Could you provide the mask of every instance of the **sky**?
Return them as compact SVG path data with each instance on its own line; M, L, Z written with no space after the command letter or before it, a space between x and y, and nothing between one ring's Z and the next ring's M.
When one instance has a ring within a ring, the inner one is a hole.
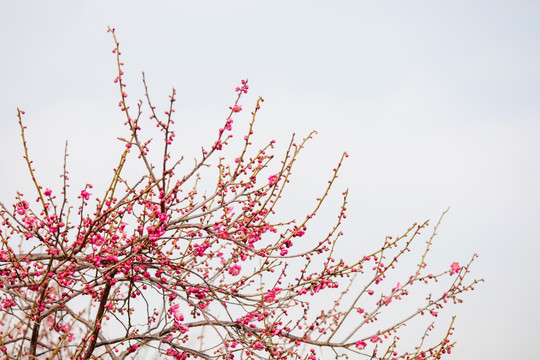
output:
M451 207L437 234L432 265L445 270L453 260L464 264L474 252L480 256L471 269L474 277L486 279L475 291L464 296L464 303L447 310L457 315L453 359L535 359L534 346L540 334L540 318L538 277L540 273L540 244L537 226L540 221L540 3L536 1L248 1L118 1L95 1L89 2L53 1L0 2L0 199L8 203L18 190L31 193L31 185L26 175L16 116L17 106L26 112L30 150L42 182L58 185L65 140L69 141L70 175L74 189L109 177L116 157L110 155L121 146L115 139L125 134L118 102L112 40L106 26L116 27L125 64L128 98L134 103L144 95L140 73L145 72L155 104L165 106L172 87L177 88L177 131L182 154L189 158L211 139L221 125L234 98L234 89L241 79L249 78L250 92L241 102L245 109L253 108L258 95L265 99L255 130L261 145L271 138L285 145L293 132L302 136L315 129L319 134L308 144L296 170L290 195L291 209L300 211L318 196L343 150L349 153L328 209L324 209L322 218L334 216L341 191L349 189L348 219L344 227L347 250L361 255L367 245L403 231L414 222L437 219L444 210ZM250 119L247 111L237 119L239 130Z

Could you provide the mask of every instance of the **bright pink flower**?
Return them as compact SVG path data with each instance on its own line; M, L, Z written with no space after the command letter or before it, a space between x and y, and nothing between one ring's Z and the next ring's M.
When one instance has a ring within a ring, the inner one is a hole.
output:
M170 311L173 315L175 319L175 320L179 322L184 320L184 316L183 315L180 311L179 308L179 304L174 304L170 309Z
M179 328L180 332L183 334L189 331L189 327L185 325L180 325Z
M451 268L450 273L451 275L455 273L458 273L460 270L460 266L458 262L454 262L451 264Z
M230 131L232 130L232 126L233 120L229 118L228 118L226 122L225 129L226 130Z
M360 350L366 349L364 348L367 346L366 342L360 340L355 343L355 347Z
M381 341L382 340L378 337L380 336L374 335L370 338L370 341L374 343L377 342Z
M133 344L133 345L129 347L127 351L129 352L127 353L132 353L136 351L138 347L136 344Z
M305 231L301 230L299 230L295 232L294 236L297 237L302 237L305 233Z
M241 270L241 266L237 264L234 264L234 265L230 267L228 271L232 276L236 276L240 274Z
M236 87L236 92L240 92L247 93L249 87L246 80L243 80L241 81L242 85L241 87Z
M16 305L15 301L11 298L6 298L8 299L3 300L2 305L4 309L7 309L15 306Z
M274 302L276 298L276 295L280 293L281 292L281 288L275 288L267 293L264 297L264 301L270 303Z
M52 192L52 190L48 189L46 189L44 193L45 196L51 196Z
M16 212L20 215L24 215L29 207L29 205L28 201L24 200L22 201L20 201L16 206Z
M271 186L275 185L278 181L279 180L278 175L272 175L268 178L269 182L270 187Z
M231 110L236 113L240 112L242 109L243 108L239 105L235 105L232 107L230 107Z
M86 191L87 190L82 190L81 193L81 197L85 199L85 200L89 200L89 198L91 194Z

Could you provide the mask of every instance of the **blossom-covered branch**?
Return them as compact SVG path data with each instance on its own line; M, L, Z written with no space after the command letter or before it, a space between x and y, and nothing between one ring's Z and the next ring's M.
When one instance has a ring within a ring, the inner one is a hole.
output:
M213 140L204 148L192 167L181 171L183 158L175 158L170 151L175 140L174 119L176 92L173 88L164 117L152 103L144 74L145 99L151 118L162 135L159 163L153 164L148 140L141 122L145 106L141 99L133 113L128 104L120 48L114 29L109 29L113 36L118 75L114 79L120 90L119 108L123 114L128 136L118 138L125 144L104 194L97 196L91 183L79 190L75 204L68 195L67 147L64 159L63 186L59 193L41 186L32 162L24 125L24 111L18 111L25 160L37 192L37 202L31 207L32 198L18 192L12 207L1 203L0 254L0 352L5 359L22 358L122 359L143 357L182 359L326 359L352 355L372 359L437 359L450 352L453 320L444 338L431 344L426 337L433 327L430 322L417 347L402 346L398 336L412 319L424 315L436 317L448 301L461 302L461 294L473 289L478 280L467 280L471 263L461 267L457 261L435 273L429 270L427 259L438 225L427 242L416 270L408 275L397 271L429 223L413 224L402 236L385 238L378 249L366 252L350 263L335 257L342 238L341 226L346 217L348 190L342 193L343 200L334 221L328 224L329 231L323 234L310 230L322 204L332 194L340 168L348 156L345 152L328 175L328 183L314 203L313 210L294 219L280 221L278 204L287 197L286 189L298 157L315 132L300 140L293 136L281 158L276 151L274 140L259 148L253 146L254 122L264 100L259 97L252 112L248 130L242 140L236 157L224 152L233 140L233 124L243 111L242 96L250 90L246 79L235 89L237 94ZM374 330L380 316L398 302L407 300L423 283L432 284L434 292L409 312ZM141 160L146 173L135 180L126 175L126 169ZM215 188L203 189L200 180L205 176L215 176ZM397 275L400 281L389 283Z

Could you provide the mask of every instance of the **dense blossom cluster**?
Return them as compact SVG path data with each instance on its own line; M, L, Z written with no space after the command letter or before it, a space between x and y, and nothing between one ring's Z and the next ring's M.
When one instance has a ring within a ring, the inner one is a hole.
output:
M237 98L211 146L203 150L192 169L181 175L176 173L182 159L173 163L169 147L174 141L173 120L175 91L170 95L170 108L160 117L146 92L146 100L153 120L163 135L163 155L159 165L154 165L149 157L149 141L141 139L142 100L134 113L128 104L119 47L113 30L118 73L114 80L121 90L119 106L125 117L130 136L120 139L126 144L109 186L101 197L94 196L91 184L80 190L75 210L68 202L67 190L68 174L64 167L64 186L58 193L40 185L28 154L22 110L18 112L25 157L37 194L37 206L31 206L27 197L19 192L12 208L1 203L0 254L0 358L81 359L165 358L176 359L323 359L345 357L381 359L437 359L451 351L452 323L443 339L428 345L426 339L431 325L415 347L399 348L399 332L410 319L425 314L435 316L445 303L460 301L459 294L472 289L477 281L465 282L470 263L461 267L456 261L437 275L427 272L426 258L433 236L428 241L417 269L389 289L382 286L427 223L414 225L398 238L387 237L379 248L350 263L334 258L334 248L342 234L339 228L346 215L346 191L335 223L327 234L309 233L309 226L333 185L346 154L342 155L313 211L292 222L275 221L276 205L282 197L299 153L312 134L300 141L292 139L278 165L274 166L274 140L253 152L251 141L254 121L263 99L258 99L239 155L229 162L223 157L211 162L232 139L232 116L243 111L239 101L249 88L245 80L236 88ZM373 332L369 325L377 322L381 312L404 298L420 283L432 283L443 279L450 281L443 293L429 297L407 316ZM143 162L147 173L136 182L123 177L129 159ZM215 188L202 190L198 188L201 170L214 166L217 179ZM323 309L316 308L317 301L327 304Z

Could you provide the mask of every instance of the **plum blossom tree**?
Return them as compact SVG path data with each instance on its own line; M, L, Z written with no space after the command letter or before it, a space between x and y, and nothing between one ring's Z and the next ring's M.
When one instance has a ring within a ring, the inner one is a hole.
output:
M231 158L218 156L232 141L233 118L242 111L241 98L250 88L245 80L236 89L237 97L213 142L202 150L189 172L178 172L182 159L174 159L170 150L175 138L173 113L176 96L174 88L163 116L152 104L144 76L145 102L163 140L158 164L151 160L149 143L141 126L144 103L140 99L133 110L128 104L120 49L114 29L109 29L114 39L117 70L116 82L120 92L119 108L125 117L127 136L119 139L125 144L105 193L95 196L92 184L79 191L73 206L68 199L68 172L64 157L63 186L58 192L41 186L29 154L22 109L18 114L25 160L37 194L35 204L20 192L11 207L1 203L0 252L0 357L6 359L133 359L137 358L202 359L316 359L340 358L393 359L438 359L451 352L453 319L437 341L427 341L434 324L428 321L415 343L401 343L401 333L413 319L435 317L448 302L458 303L462 294L473 289L478 280L467 281L471 262L463 266L455 262L436 273L429 272L427 259L438 224L420 254L419 261L408 274L398 269L428 223L414 224L399 237L387 237L374 251L367 251L351 263L334 256L342 233L340 227L346 216L347 190L336 218L326 234L308 232L313 219L330 193L347 153L343 154L311 212L290 221L279 221L276 204L283 198L297 157L313 133L299 141L293 136L279 162L275 160L275 140L254 150L252 139L254 122L264 100L259 97L251 113L249 130L240 141L239 153ZM394 305L406 302L422 283L438 292L415 301L413 310L384 324L378 319L391 312ZM144 168L144 176L133 180L124 175L129 164L140 162ZM201 172L215 169L215 186L201 190Z

